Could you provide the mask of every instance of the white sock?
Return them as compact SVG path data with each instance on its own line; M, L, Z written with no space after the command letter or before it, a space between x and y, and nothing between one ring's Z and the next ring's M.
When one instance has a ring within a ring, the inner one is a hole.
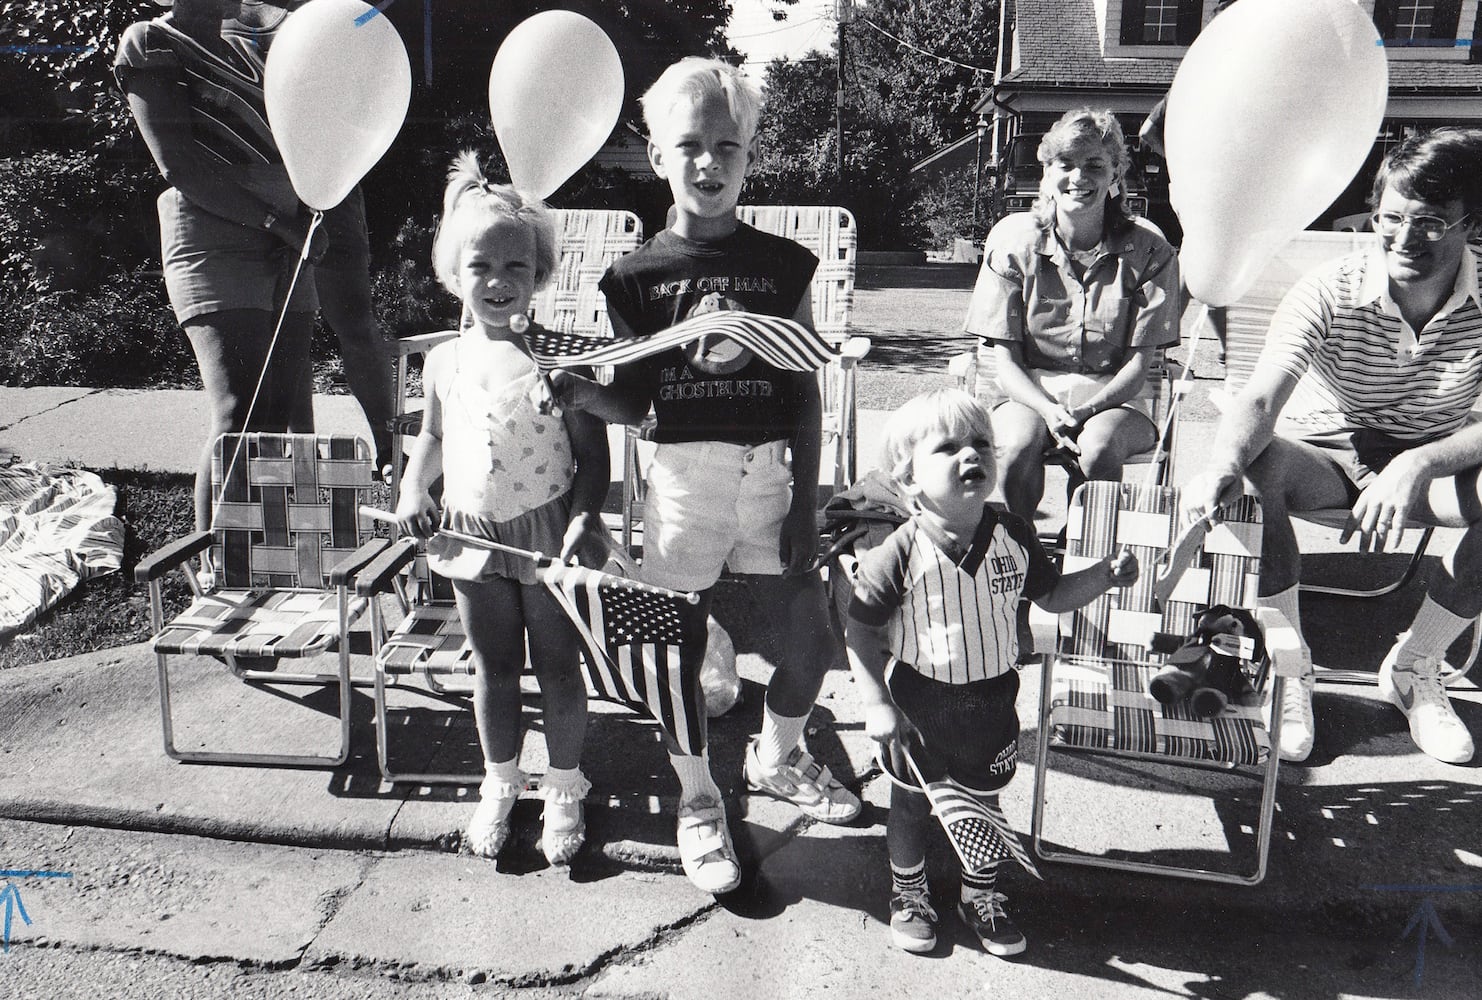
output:
M502 762L485 761L485 771L486 779L506 784L519 785L525 783L525 776L518 766L518 757Z
M1427 594L1408 631L1398 636L1400 648L1409 655L1407 659L1428 657L1443 658L1448 648L1472 622L1472 618L1465 618L1457 615L1437 603Z
M719 804L722 800L721 792L711 773L707 749L698 755L670 754L670 762L681 784L681 801L688 802L702 796L712 797Z
M1295 631L1299 640L1301 652L1307 661L1309 674L1311 670L1311 652L1301 628L1299 605L1299 583L1277 593L1258 597L1257 606L1270 608L1280 613L1290 624Z
M764 718L762 728L757 740L757 761L764 767L776 767L786 762L794 749L799 746L809 715L805 714L800 717L787 717L778 715L768 706L764 705Z

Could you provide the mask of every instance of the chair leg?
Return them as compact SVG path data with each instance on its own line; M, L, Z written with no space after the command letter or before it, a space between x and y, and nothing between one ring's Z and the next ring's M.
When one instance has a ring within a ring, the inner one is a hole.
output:
M389 718L386 676L385 671L377 664L375 679L375 703L378 765L385 780L394 784L437 784L476 785L482 781L483 773L393 771L390 765L389 742Z
M1043 837L1044 814L1047 808L1046 792L1050 749L1049 719L1052 655L1045 657L1042 678L1038 754L1032 806L1031 835L1032 848L1037 856L1044 860L1112 870L1177 877L1191 880L1240 885L1256 885L1264 879L1267 869L1280 759L1279 754L1280 716L1278 712L1270 734L1270 751L1263 772L1263 784L1257 831L1256 868L1249 874L1109 858L1052 849L1045 844ZM1277 676L1274 682L1273 697L1279 706L1284 688L1284 678Z
M1302 583L1300 587L1302 592L1361 599L1367 599L1381 597L1395 592L1409 583L1416 574L1434 531L1434 527L1426 527L1405 569L1397 579L1389 584L1373 589L1363 590L1323 585Z

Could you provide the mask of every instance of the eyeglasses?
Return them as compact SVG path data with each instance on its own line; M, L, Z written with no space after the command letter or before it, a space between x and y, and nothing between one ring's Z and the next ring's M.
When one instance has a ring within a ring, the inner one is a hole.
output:
M1439 241L1448 231L1466 220L1470 214L1464 215L1454 222L1447 223L1444 219L1432 216L1414 216L1391 212L1375 212L1370 216L1371 224L1375 232L1384 237L1391 237L1397 234L1402 226L1407 225L1425 241L1430 242Z

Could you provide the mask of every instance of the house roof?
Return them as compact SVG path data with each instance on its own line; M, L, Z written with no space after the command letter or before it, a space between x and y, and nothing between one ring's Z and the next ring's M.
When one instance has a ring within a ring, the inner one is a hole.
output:
M1018 0L1016 21L1017 65L999 81L1001 89L1013 91L1085 87L1129 87L1135 89L1166 89L1171 83L1180 62L1176 59L1121 57L1103 57L1101 36L1097 24L1098 14L1094 0ZM1391 59L1389 63L1391 91L1435 90L1441 92L1482 90L1482 64L1455 60Z

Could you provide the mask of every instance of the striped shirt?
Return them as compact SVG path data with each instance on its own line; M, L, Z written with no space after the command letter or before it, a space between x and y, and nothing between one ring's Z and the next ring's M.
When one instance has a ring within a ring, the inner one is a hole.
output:
M1293 287L1276 311L1256 370L1272 366L1299 380L1277 424L1277 433L1290 437L1341 430L1373 429L1403 441L1419 443L1448 435L1463 427L1482 390L1482 298L1479 294L1478 259L1465 249L1452 295L1418 334L1402 318L1388 291L1388 274L1382 250L1377 247L1348 255L1313 270Z
M228 164L273 164L282 163L267 120L264 98L264 59L250 39L240 34L224 34L224 52L211 51L173 26L168 15L129 26L120 41L113 71L120 86L127 93L130 75L140 72L168 74L184 89L194 142L211 158Z
M849 615L865 625L886 627L890 653L926 677L958 685L996 677L1013 669L1019 652L1015 613L1020 597L1038 598L1051 590L1060 576L1027 523L1016 515L985 506L983 517L966 551L917 515L898 527L885 542L861 555Z

